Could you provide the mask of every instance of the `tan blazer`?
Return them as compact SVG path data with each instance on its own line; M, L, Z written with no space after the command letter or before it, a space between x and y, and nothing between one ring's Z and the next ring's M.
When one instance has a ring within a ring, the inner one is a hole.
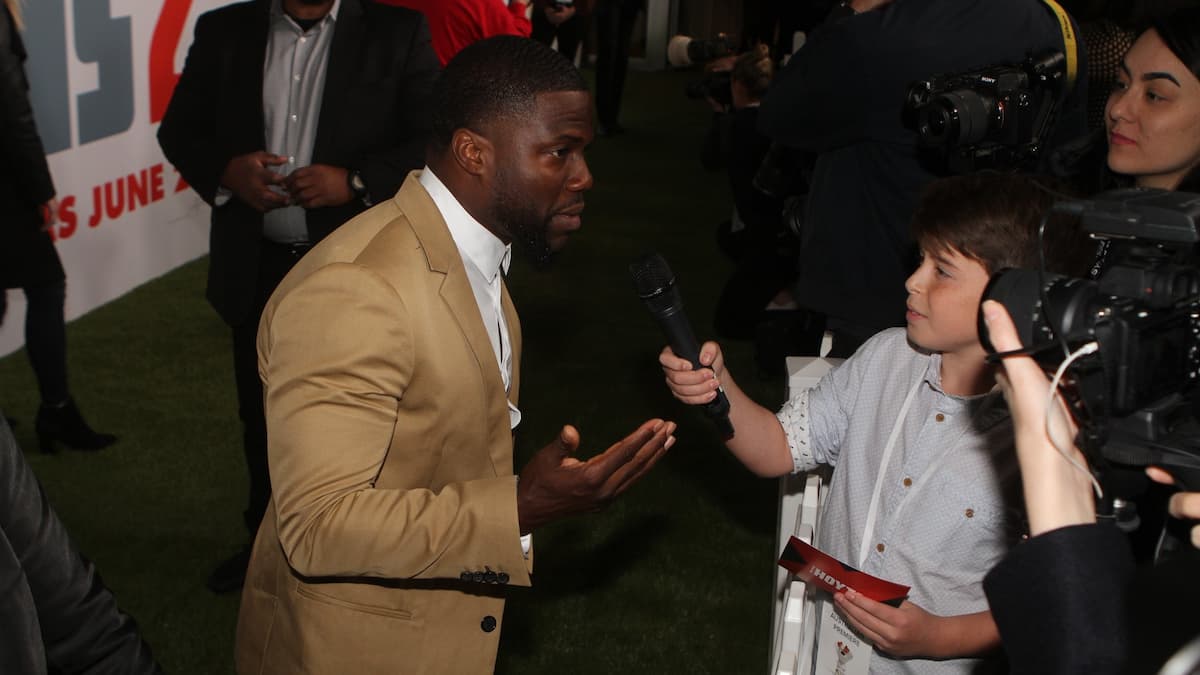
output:
M505 584L529 586L531 566L520 547L509 416L500 371L458 251L443 219L413 172L394 198L345 223L302 259L280 285L263 312L258 338L259 366L264 385L273 498L257 536L242 597L235 649L239 673L481 673L493 671L502 620ZM505 288L502 304L513 342L513 402L517 401L520 343L518 317Z

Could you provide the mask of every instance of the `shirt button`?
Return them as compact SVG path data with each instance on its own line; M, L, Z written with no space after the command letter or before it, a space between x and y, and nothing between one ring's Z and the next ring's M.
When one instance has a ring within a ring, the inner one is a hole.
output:
M301 79L301 75L299 74L294 74L293 78L295 82L296 81L300 81Z
M294 113L290 115L290 119L293 121L297 121L298 119L298 115Z
M971 508L967 508L964 515L968 518L973 518L974 516L974 510Z
M911 486L913 482L911 478L909 477L905 477L902 482L903 486L907 488L907 487L911 487Z
M293 164L295 163L295 159L294 156L289 156L288 158L288 162L289 164Z
M940 413L938 413L935 417L936 421L939 422L943 422L945 418L944 414Z
M880 543L876 545L876 550L882 554L885 550L885 545L882 543Z
M301 43L305 43L307 42L307 38L302 36L302 37L299 38L299 42Z

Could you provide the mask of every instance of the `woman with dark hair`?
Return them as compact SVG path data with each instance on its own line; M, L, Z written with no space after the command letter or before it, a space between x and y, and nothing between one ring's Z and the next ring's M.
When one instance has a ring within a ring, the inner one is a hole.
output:
M36 431L42 452L52 452L58 442L79 450L98 450L115 442L116 436L93 431L82 417L68 390L66 367L66 342L64 318L65 274L49 232L56 219L57 204L54 187L27 94L29 86L22 66L26 55L20 36L20 6L18 0L3 0L0 9L0 214L0 321L6 308L5 289L22 288L26 296L25 347L38 382L42 402L36 418Z
M1117 81L1106 106L1106 124L1108 135L1107 167L1116 174L1127 177L1138 187L1193 191L1200 190L1200 177L1197 167L1200 163L1200 7L1176 11L1153 22L1152 27L1140 35L1123 59Z

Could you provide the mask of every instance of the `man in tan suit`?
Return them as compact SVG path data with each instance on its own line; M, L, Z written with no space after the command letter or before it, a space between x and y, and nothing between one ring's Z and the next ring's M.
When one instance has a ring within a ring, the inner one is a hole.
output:
M236 660L240 673L479 673L493 670L507 585L530 585L532 530L564 516L598 509L647 472L673 443L674 423L652 420L586 463L572 458L581 438L569 425L514 477L511 432L518 422L520 333L517 315L502 281L511 241L542 259L565 244L570 232L580 228L584 193L593 183L582 152L592 138L590 98L577 70L557 53L531 40L503 36L474 44L450 62L433 90L434 132L425 170L411 174L396 196L344 224L304 257L278 287L263 315L258 338L260 372L264 382L273 498L254 545L238 622Z

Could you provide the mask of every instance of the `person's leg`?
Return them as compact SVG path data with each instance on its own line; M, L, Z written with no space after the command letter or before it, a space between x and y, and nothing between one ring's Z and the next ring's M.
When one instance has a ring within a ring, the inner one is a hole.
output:
M558 27L557 34L557 48L559 52L574 63L580 42L582 21L577 14L564 22Z
M267 467L267 439L262 386L257 367L256 335L260 313L256 311L254 320L232 327L232 352L239 418L242 425L243 450L249 479L247 501L243 517L250 539L254 537L264 514L270 493L269 473Z
M69 397L66 369L66 342L64 313L65 295L65 279L55 282L23 288L27 301L27 308L25 326L25 344L28 357L37 380L42 404L56 406L64 404Z
M620 106L632 42L632 33L641 5L640 0L618 0L619 7L615 48L616 52L613 63L610 117L612 130L617 131L622 130L618 121Z
M255 303L250 319L231 328L233 365L239 417L243 430L243 449L248 475L248 495L243 517L248 533L246 547L217 566L207 581L208 588L218 594L241 588L249 558L249 550L267 508L271 493L268 462L267 435L262 385L258 370L257 335L259 320L267 302L277 286L299 258L281 247L264 244L260 253Z
M619 23L620 11L610 2L600 2L593 16L596 27L596 67L595 82L597 116L599 127L596 132L601 136L610 133L616 121L616 108L613 83L616 66Z
M112 444L116 439L114 435L94 431L86 422L71 397L67 381L65 319L64 321L65 280L61 279L47 283L24 287L27 304L25 327L25 343L27 354L38 384L41 401L35 425L42 452L55 452L58 442L79 450L99 450Z

